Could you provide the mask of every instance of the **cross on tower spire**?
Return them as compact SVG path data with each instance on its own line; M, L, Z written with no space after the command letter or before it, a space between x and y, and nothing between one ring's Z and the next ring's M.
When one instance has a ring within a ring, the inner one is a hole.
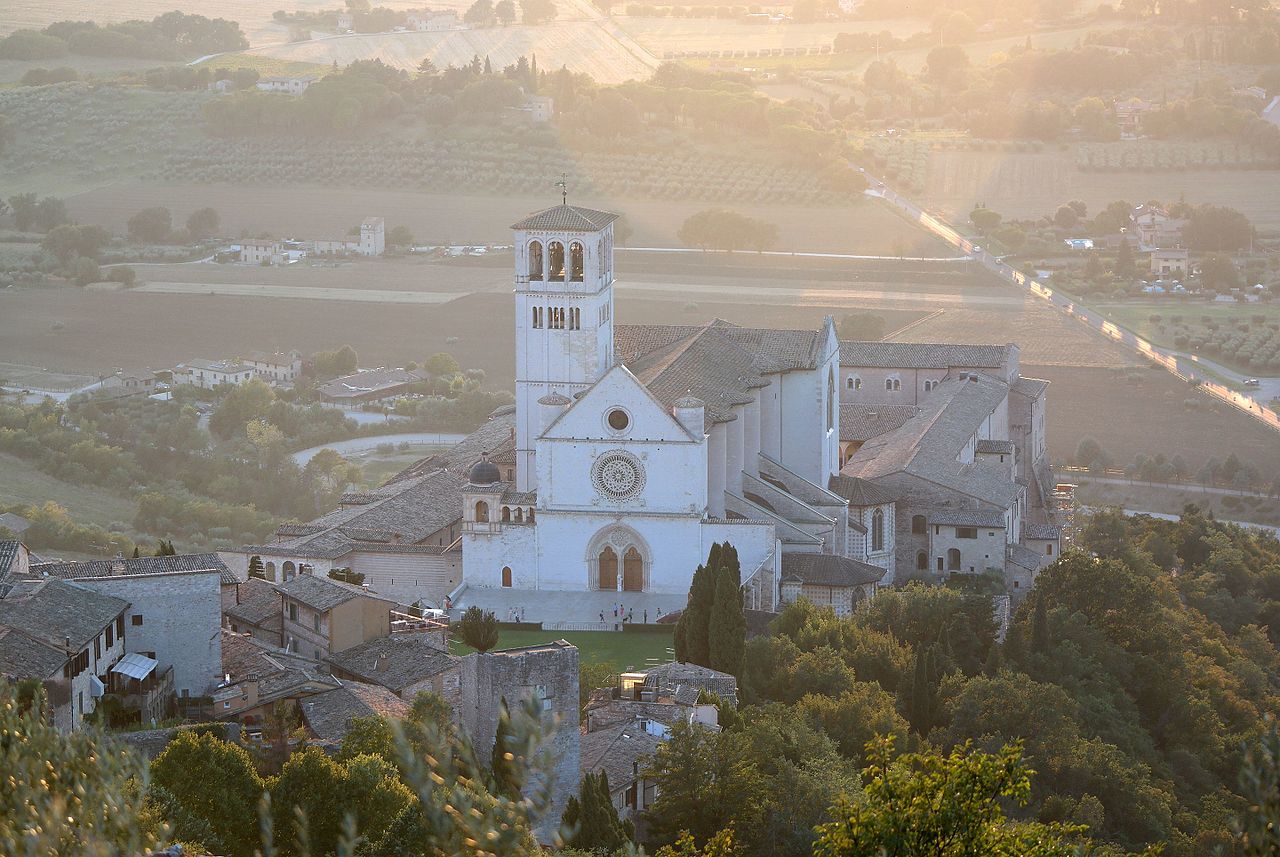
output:
M567 173L562 173L561 178L554 185L561 190L562 196L562 204L567 204Z

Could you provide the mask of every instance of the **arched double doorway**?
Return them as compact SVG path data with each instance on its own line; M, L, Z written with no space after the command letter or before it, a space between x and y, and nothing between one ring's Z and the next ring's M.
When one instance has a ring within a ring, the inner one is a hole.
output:
M602 591L624 591L641 592L647 588L650 564L650 552L640 536L628 527L617 526L603 531L594 538L589 546L587 559L590 588Z

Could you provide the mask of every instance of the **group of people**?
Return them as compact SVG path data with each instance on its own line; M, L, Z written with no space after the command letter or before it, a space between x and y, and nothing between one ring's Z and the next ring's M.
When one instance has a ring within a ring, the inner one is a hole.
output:
M635 618L634 612L634 608L628 608L620 602L612 604L613 621L634 622ZM649 621L649 615L646 607L642 612L642 620L646 625ZM605 612L600 611L599 616L599 620L602 624L606 622ZM662 615L661 608L658 608L656 618L660 620Z
M517 623L524 622L525 612L525 607L508 607L506 621L510 623Z

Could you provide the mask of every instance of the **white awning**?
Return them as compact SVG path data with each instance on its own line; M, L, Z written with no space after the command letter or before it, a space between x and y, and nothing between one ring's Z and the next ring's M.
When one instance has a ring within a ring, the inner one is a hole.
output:
M111 672L123 674L131 678L139 680L143 679L147 676L156 668L158 661L138 653L128 653L111 668Z
M105 687L101 680L96 675L90 675L90 695L94 698L99 698L105 695Z

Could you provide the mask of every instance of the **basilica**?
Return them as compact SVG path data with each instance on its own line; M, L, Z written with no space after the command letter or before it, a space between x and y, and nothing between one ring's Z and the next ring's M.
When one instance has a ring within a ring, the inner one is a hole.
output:
M515 399L454 449L419 462L373 491L344 495L339 509L308 524L283 526L269 544L243 547L238 562L258 557L273 579L350 567L381 593L407 604L531 604L548 619L570 594L644 594L680 606L693 572L715 542L730 542L737 548L748 606L766 611L802 596L845 613L878 588L913 577L936 580L951 574L1001 573L1015 597L1061 546L1053 521L1044 433L1045 382L1019 375L1017 346L841 342L830 317L818 330L749 329L718 320L698 325L629 325L615 322L614 214L562 203L514 223Z

